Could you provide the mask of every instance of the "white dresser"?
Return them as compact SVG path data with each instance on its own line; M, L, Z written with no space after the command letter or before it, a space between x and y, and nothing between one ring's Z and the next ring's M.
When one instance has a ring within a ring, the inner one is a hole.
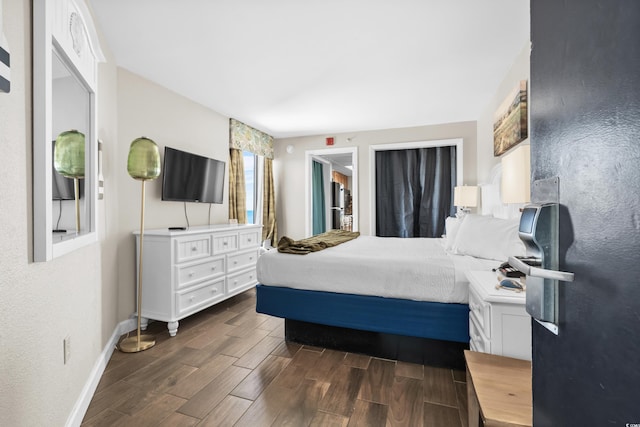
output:
M255 267L259 252L262 225L214 225L212 226L191 227L187 230L171 231L167 229L145 230L143 243L142 326L144 330L149 319L167 322L170 335L176 336L179 320L238 294L257 284ZM138 265L139 253L139 233L136 233L136 269Z
M470 350L522 359L531 360L531 318L525 309L526 295L523 291L518 293L514 291L495 288L498 282L496 273L491 271L471 271L466 274L470 283L469 292L469 300L470 314L469 319L470 341Z

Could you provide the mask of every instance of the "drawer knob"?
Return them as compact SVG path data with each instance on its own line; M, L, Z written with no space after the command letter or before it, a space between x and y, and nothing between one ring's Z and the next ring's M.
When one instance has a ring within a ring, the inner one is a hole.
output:
M239 282L236 280L234 280L234 284L237 284Z
M211 270L215 271L216 270L216 266L212 266L214 267L211 267Z
M250 242L253 240L250 238L248 238L247 241Z
M250 255L249 260L253 260L253 257L251 256Z
M191 277L195 274L193 272L189 272L188 275L190 277Z
M196 246L192 246L194 247L191 247L192 252L193 251L197 251L197 247Z
M253 277L254 276L250 275L249 278L252 279Z
M229 245L228 244L228 242L224 241L223 244L225 246Z
M235 266L238 262L236 259L234 262L234 264Z
M211 293L214 293L214 295L217 291L215 288L213 289L211 289Z
M191 302L195 299L194 298L192 295L189 299L190 303Z

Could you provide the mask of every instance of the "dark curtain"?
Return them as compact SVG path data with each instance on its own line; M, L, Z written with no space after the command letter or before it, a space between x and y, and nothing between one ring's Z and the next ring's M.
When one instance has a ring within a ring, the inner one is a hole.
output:
M320 162L313 161L312 166L312 215L313 235L317 235L326 231L326 218L325 197L323 173L323 166Z
M456 184L456 146L380 151L376 151L376 235L384 237L441 237L444 232L445 218L456 214L453 204L453 190Z

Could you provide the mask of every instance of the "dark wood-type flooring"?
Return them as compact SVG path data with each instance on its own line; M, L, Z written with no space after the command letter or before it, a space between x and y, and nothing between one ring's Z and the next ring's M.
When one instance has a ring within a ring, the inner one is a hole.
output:
M375 358L327 349L284 342L284 323L281 319L255 313L255 290L250 291L182 320L176 336L170 338L163 322L150 323L148 332L156 335L156 345L147 351L128 354L114 351L85 416L82 426L296 426L468 426L465 372Z

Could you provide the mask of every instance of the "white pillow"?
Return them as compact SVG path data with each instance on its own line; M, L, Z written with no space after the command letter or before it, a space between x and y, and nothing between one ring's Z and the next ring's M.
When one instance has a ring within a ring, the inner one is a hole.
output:
M445 221L445 227L444 246L445 250L449 252L453 252L454 245L455 241L462 219L455 217L447 217Z
M453 252L459 254L468 255L480 258L502 261L507 261L509 256L523 256L526 252L525 246L518 236L519 219L502 219L489 216L485 216L473 214L466 214L457 231L453 248Z

